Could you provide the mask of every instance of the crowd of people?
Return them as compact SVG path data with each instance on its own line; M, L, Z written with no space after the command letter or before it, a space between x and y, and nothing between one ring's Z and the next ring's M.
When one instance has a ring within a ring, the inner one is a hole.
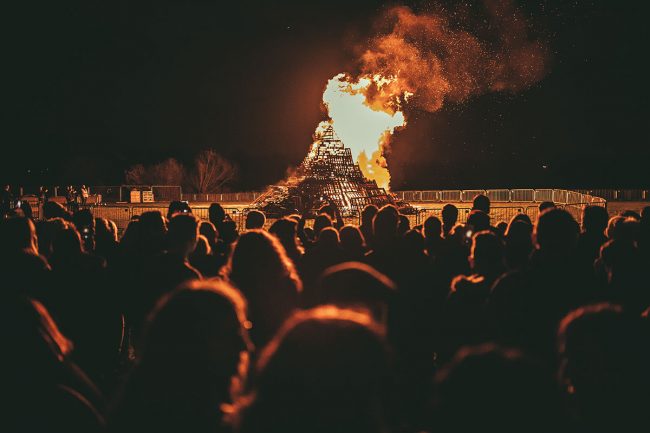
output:
M2 314L4 416L0 418L1 431L313 433L393 433L502 431L551 432L638 431L650 419L650 281L644 272L650 263L650 207L610 218L604 207L586 206L581 226L564 210L545 202L536 221L521 213L507 222L491 221L489 199L479 194L465 224L458 223L458 210L451 203L416 227L393 206L365 206L358 226L343 224L334 205L324 206L311 226L300 214L269 221L261 211L248 212L245 227L237 227L218 203L210 205L208 222L199 220L185 203L172 203L167 215L146 211L119 234L115 223L83 209L73 213L54 202L44 202L42 220L35 221L19 212L8 212L0 223Z

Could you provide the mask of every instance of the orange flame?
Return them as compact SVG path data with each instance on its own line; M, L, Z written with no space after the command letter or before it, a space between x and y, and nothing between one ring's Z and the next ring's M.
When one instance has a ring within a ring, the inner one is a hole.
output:
M346 74L340 74L329 80L323 95L323 100L330 118L329 122L321 123L317 129L316 134L326 125L331 124L339 137L351 150L365 176L377 182L378 186L389 189L390 176L383 153L394 130L405 125L407 120L401 110L401 99L408 98L406 94L401 95L392 93L396 78L377 75L366 75L354 80ZM382 95L382 98L374 97L370 100L369 95Z

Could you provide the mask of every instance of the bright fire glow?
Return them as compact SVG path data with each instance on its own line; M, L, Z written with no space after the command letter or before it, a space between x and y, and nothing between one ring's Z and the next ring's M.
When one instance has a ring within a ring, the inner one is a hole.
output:
M327 108L331 123L338 136L346 146L350 148L359 165L361 170L366 177L376 181L379 187L389 188L390 176L383 153L395 128L405 126L406 122L404 115L400 110L400 101L396 98L380 98L384 103L369 104L367 96L386 93L390 94L396 78L392 77L384 77L380 75L364 76L355 81L345 74L340 74L329 80L323 95L323 101ZM317 128L316 135L322 129L323 123Z

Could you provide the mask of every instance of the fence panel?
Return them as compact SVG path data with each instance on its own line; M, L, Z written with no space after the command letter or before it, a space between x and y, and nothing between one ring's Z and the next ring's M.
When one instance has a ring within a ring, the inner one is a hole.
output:
M534 196L534 189L512 189L511 192L511 201L516 202L533 202L535 197Z
M511 201L511 197L510 190L504 189L497 189L495 190L487 190L487 195L491 202L509 202Z
M553 191L553 202L562 204L567 203L567 191L565 190L557 190L557 189Z
M553 190L551 189L538 189L534 191L534 202L554 201L553 200Z
M461 201L464 202L472 202L475 196L480 195L485 195L487 191L483 190L465 190L461 191Z
M444 190L439 192L441 202L458 202L462 201L461 198L461 191L459 190Z
M440 196L439 191L422 191L421 194L421 201L426 202L439 202L440 200Z

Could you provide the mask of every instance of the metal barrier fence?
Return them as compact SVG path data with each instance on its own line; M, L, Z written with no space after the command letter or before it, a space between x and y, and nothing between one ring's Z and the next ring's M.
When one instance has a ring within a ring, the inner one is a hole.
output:
M441 203L450 202L471 203L474 197L479 194L487 195L493 203L539 203L545 201L551 201L557 204L565 204L578 203L597 204L606 203L606 199L584 192L559 189L499 189L485 190L475 189L473 190L438 190L416 191L395 191L394 193L398 198L408 202L424 202Z

